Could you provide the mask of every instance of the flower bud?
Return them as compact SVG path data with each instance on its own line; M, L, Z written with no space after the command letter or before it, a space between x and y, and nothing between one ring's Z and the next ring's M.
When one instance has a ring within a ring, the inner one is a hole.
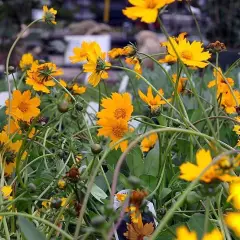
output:
M33 183L29 183L28 186L29 191L32 193L34 193L35 192L37 188L35 184Z
M82 111L83 109L83 104L79 102L75 104L75 107L77 111Z
M64 113L68 111L69 109L69 103L65 100L64 100L58 104L58 108L59 112Z
M91 150L93 154L99 154L102 150L102 148L100 144L92 144L91 146Z
M58 182L58 186L60 189L64 189L66 186L66 181L62 179L61 178Z
M8 69L8 71L10 74L15 72L15 68L13 66L9 66Z

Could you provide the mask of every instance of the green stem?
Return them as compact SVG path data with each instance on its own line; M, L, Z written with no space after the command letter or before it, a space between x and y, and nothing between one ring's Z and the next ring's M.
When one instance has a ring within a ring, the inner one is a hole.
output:
M204 233L207 233L208 231L209 217L210 203L211 201L209 197L208 196L206 201L207 201L205 208L206 212L205 213L204 228Z
M24 213L16 212L18 213L14 212L0 212L0 216L21 216L27 218L33 219L43 223L48 226L52 228L58 232L59 232L67 238L67 239L72 240L73 240L72 236L67 233L63 230L52 223L42 218L34 216L35 215L32 215ZM10 240L10 238L8 239Z

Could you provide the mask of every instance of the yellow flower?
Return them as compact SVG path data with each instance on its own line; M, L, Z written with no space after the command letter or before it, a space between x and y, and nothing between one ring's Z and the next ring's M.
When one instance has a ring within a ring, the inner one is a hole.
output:
M102 136L109 137L111 140L110 146L112 147L113 145L114 144L121 139L127 134L131 132L131 130L128 125L128 122L125 120L121 118L117 119L113 118L102 118L97 121L97 124L102 127L98 130L98 136ZM124 152L126 149L128 145L128 140L125 140L115 146L115 149L118 149L120 147L122 152Z
M188 79L184 77L179 77L178 81L177 92L180 93L184 91L186 83L185 85L185 83ZM177 81L177 74L173 74L172 77L173 82L176 83Z
M122 48L114 48L112 49L108 52L108 56L113 59L114 59L120 56L124 55L124 52Z
M228 85L225 81L221 74L222 72L223 71L219 68L218 67L218 72L215 68L213 73L216 79L213 80L209 82L208 87L209 88L211 88L216 85L216 81L217 80L217 91L218 89L217 95L221 94L219 93L224 93L231 90L229 88L228 83L231 87L234 86L234 80L231 78L226 78Z
M26 85L27 84L33 86L33 88L35 91L39 91L47 93L50 93L50 89L49 91L48 87L56 86L54 85L56 84L52 78L53 77L58 76L63 74L63 72L60 68L59 70L54 63L46 63L38 65L37 63L33 63L31 69L27 71Z
M217 229L214 229L212 232L204 234L203 239L201 240L223 240L223 236L221 232Z
M166 101L161 99L162 98L158 95L157 94L154 98L152 91L152 88L149 86L148 88L147 95L144 95L141 90L138 90L138 93L140 97L142 100L143 101L150 107L152 112L156 111L160 106L161 105L166 104ZM164 95L164 93L162 89L159 89L158 92L162 95ZM168 99L168 101L171 101L171 99Z
M6 114L10 114L14 119L30 122L31 119L39 115L40 113L40 109L38 108L40 104L40 98L36 97L31 98L31 93L29 90L25 91L22 94L19 90L15 90L13 93L12 99L10 100L11 102L11 111L9 108L9 100L6 101L6 105L7 109L6 110Z
M58 182L58 186L60 189L64 189L66 185L66 181L62 179L61 178Z
M190 232L187 228L186 226L180 226L182 227L178 227L176 231L177 238L175 239L178 240L197 240L197 236L196 232Z
M240 100L240 92L237 90L233 90L233 94L235 95L235 98L233 96L231 92L229 91L226 92L222 94L221 104L225 109L225 111L229 114L236 113L236 107L239 106ZM237 103L237 105L235 99L236 97Z
M239 135L240 135L240 125L234 125L233 131L237 132L235 133Z
M211 55L208 51L204 51L202 44L203 43L195 41L191 43L185 38L185 33L181 33L178 38L170 37L169 42L162 44L167 47L168 55L163 59L159 60L160 63L163 63L171 61L172 62L176 62L179 56L182 62L188 66L192 67L196 67L203 68L207 66L209 64L205 62L211 57ZM174 48L172 46L173 44Z
M149 136L144 138L141 143L141 148L142 152L149 152L155 145L157 141L158 137L159 136L155 133L154 133Z
M128 195L126 194L120 193L116 193L118 194L115 194L118 201L123 202L125 201Z
M239 237L240 237L240 213L238 212L229 212L225 217L225 221L227 226L234 231L235 234Z
M127 0L134 6L130 7L127 7L127 8L123 10L123 14L127 16L129 18L133 20L135 20L138 18L140 18L142 22L149 23L153 23L156 21L159 11L159 9L163 8L166 5L171 3L175 1L176 0L160 0L162 1L156 0Z
M141 75L142 73L142 69L138 58L136 57L132 57L130 58L126 58L125 62L128 64L133 65L134 65L134 71L139 74ZM136 75L136 78L138 79L141 77L138 75Z
M56 24L55 17L56 13L57 15L57 10L56 10L52 8L48 9L48 8L45 4L43 7L43 11L44 13L42 18L44 22L48 23L49 24Z
M74 84L72 88L74 94L82 94L86 92L86 87L81 87L77 84Z
M5 128L3 128L5 132L8 132L10 134L18 133L21 134L22 132L18 123L15 119L14 121L11 117L10 122L10 127L8 130L8 124L3 127Z
M235 208L239 210L240 210L240 180L235 182L234 182L230 184L229 192L229 196L227 200L228 201L232 201Z
M197 236L196 232L190 232L187 228L186 226L181 226L177 228L176 233L177 236L176 240L196 240L198 239ZM212 232L204 234L202 240L223 240L223 237L221 233L218 229L214 229Z
M60 85L66 88L67 87L67 83L62 79L59 80Z
M97 117L100 118L107 118L109 117L115 119L122 119L126 121L129 121L132 113L133 111L133 106L131 102L131 97L129 93L122 93L124 94L116 93L112 93L112 94L111 98L107 98L103 99L101 105L104 109L97 113Z
M83 41L81 45L81 47L75 47L73 50L74 55L69 57L69 59L72 63L76 63L81 62L87 60L88 55L90 51L92 51L97 43L95 42L90 42L90 43Z
M206 150L202 149L198 151L196 155L196 159L197 165L194 164L189 162L185 163L183 163L180 167L180 171L181 173L180 178L187 181L191 181L195 180L206 167L212 162L212 158L209 150ZM239 178L229 175L226 170L227 169L222 169L220 165L218 163L213 165L205 172L201 178L202 181L208 183L214 180L218 179L218 180L230 182L231 181L236 180ZM221 160L218 161L221 162Z
M8 124L3 127L4 131L9 133L10 134L16 134L14 133L22 134L22 131L17 120L10 119L10 129L9 129L8 128ZM36 129L34 128L33 127L28 136L30 138L32 138L36 132ZM28 131L27 127L29 126L27 125L28 124L24 124L24 129L26 133ZM26 129L25 130L25 125L26 125ZM8 130L10 131L8 132L8 131Z
M7 163L7 161L5 165L4 172L5 176L9 176L13 174L11 173L13 173L15 168L16 168L16 162L14 161L15 162L11 162Z
M20 67L22 71L24 71L30 69L32 64L34 61L33 57L31 53L25 53L27 54L23 54L21 59L20 62Z
M105 60L106 55L107 54L102 52L100 46L96 43L95 42L94 48L88 53L87 62L83 66L84 73L85 72L91 73L89 77L88 76L88 81L92 86L96 87L100 81L102 79L106 79L108 78L108 74L106 70L110 68L111 64Z
M108 56L113 59L114 59L120 56L134 56L136 53L136 48L132 45L130 44L128 45L123 48L114 48L108 52Z
M8 199L10 196L12 192L13 191L11 186L3 186L1 189L2 194L5 199Z

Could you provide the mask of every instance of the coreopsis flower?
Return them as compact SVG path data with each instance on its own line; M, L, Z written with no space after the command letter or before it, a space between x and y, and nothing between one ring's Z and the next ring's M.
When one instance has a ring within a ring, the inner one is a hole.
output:
M180 166L180 178L187 181L191 181L195 180L206 167L212 162L212 158L209 150L200 149L196 154L196 165L190 162L184 163ZM239 179L238 178L229 174L230 169L227 170L226 168L221 166L221 161L230 161L227 156L222 158L224 159L220 159L219 162L213 165L205 172L201 178L201 182L202 181L206 183L209 183L215 180L219 180L229 182L235 180Z
M233 131L237 133L236 134L240 135L240 125L234 125Z
M48 9L48 8L45 4L43 7L43 15L42 17L43 21L47 23L48 24L56 24L55 17L56 17L55 15L57 14L57 10L56 10L52 8Z
M181 33L177 38L171 37L170 36L169 41L162 44L164 46L166 46L168 54L166 55L164 59L159 60L160 63L172 62L176 62L179 56L180 60L185 64L190 67L194 67L203 68L207 66L209 64L206 62L211 56L211 55L208 51L204 51L203 47L201 46L204 45L200 42L195 41L191 43L185 38L185 33Z
M230 184L229 191L229 196L227 200L228 201L232 201L233 205L236 209L240 210L240 178L239 181L234 182Z
M235 234L239 237L240 237L240 213L238 212L229 212L225 217L225 222L228 227L233 230Z
M229 91L222 93L221 104L224 108L227 113L229 114L236 113L236 108L239 106L240 102L240 92L237 90L233 90L233 93L230 91ZM237 104L236 102L237 99ZM234 96L232 95L234 94ZM233 97L235 96L235 98Z
M154 23L156 20L158 16L159 10L168 4L169 4L175 1L176 0L129 0L129 2L134 6L128 7L122 11L124 15L133 20L140 18L142 22L149 23Z
M27 54L23 54L19 64L22 71L25 71L30 69L34 61L33 55L30 53L25 53Z
M3 127L4 131L10 134L14 134L19 133L17 134L22 134L23 132L19 124L17 120L10 119L10 129L8 125L8 124ZM37 129L33 128L32 129L28 135L29 138L32 138L36 132L36 130ZM25 130L24 132L27 132L28 130L27 128L29 127L27 123L26 125L26 122L23 122L24 126L24 130Z
M127 64L135 66L134 67L134 71L139 74L141 75L142 74L142 70L140 62L138 58L136 57L132 57L130 58L126 58L125 61ZM136 75L136 78L138 79L141 77L138 75Z
M179 77L178 82L177 91L178 93L182 93L183 92L185 88L186 82L188 79L185 77ZM173 82L176 83L177 81L177 74L173 74L172 77Z
M60 78L59 83L61 86L66 88L67 87L67 83L62 79L61 80Z
M97 113L97 117L101 119L102 118L107 118L109 117L113 119L122 119L126 121L129 121L132 113L133 111L133 106L131 102L131 97L129 93L122 93L124 94L116 93L112 93L112 94L111 98L106 98L102 99L101 106L104 108L99 112Z
M1 192L2 194L4 199L9 199L10 196L13 190L11 186L4 186L1 188Z
M120 56L128 56L130 57L135 55L137 50L135 46L131 44L129 44L123 48L114 48L108 52L108 56L113 59L114 59Z
M157 141L158 137L159 136L155 133L152 134L144 138L141 142L141 148L142 152L148 152L153 148L154 148L155 145Z
M164 95L164 91L161 89L158 90L159 94L161 94L154 97L152 91L152 89L149 85L146 96L141 90L138 90L138 93L141 99L151 108L151 112L156 112L159 108L161 105L166 104L166 102L164 99L163 101L160 95L163 96ZM171 101L171 99L166 100L169 101Z
M74 84L72 87L73 94L78 95L82 94L86 92L86 87L80 86L78 84Z
M121 118L118 119L114 118L102 118L97 121L97 124L102 127L98 130L98 136L102 136L109 137L111 140L110 146L112 147L113 145L114 144L120 140L125 136L133 131L128 125L128 122L125 120ZM126 149L128 145L128 140L125 140L115 146L116 151L120 146L122 152L124 152Z
M6 114L10 114L14 119L30 122L31 119L39 115L40 113L40 109L38 108L40 104L40 98L36 97L31 98L31 93L29 90L25 91L22 93L18 90L14 90L13 93L11 101L11 108L10 110L9 104L9 100L6 100L6 105L7 109L6 110Z
M154 231L154 223L150 222L150 223L143 224L143 222L142 221L140 225L135 223L130 223L132 224L127 223L127 233L126 231L123 235L127 238L125 239L131 240L146 239L143 237L150 237Z
M186 240L184 239L191 240L198 240L197 235L198 234L194 231L190 232L186 226L181 226L177 228L176 233L176 240ZM223 238L222 234L218 229L214 229L212 232L204 234L202 240L223 240Z
M65 206L67 199L68 198L55 198L51 197L49 200L45 200L42 202L42 206L47 209L51 208L49 207L59 208Z
M221 94L219 93L224 93L228 91L230 91L229 87L228 84L229 84L231 87L234 86L234 80L231 78L226 78L226 81L227 79L228 85L225 81L223 77L222 76L222 72L221 68L218 68L218 70L214 69L213 75L214 75L216 79L213 80L209 82L208 87L208 88L212 88L212 87L216 86L216 81L217 83L217 95Z
M91 50L92 52L94 48L97 43L95 42L88 42L90 43L83 41L80 47L77 47L73 48L73 51L74 55L69 57L69 59L71 62L72 63L76 63L81 62L87 60L88 55Z
M33 63L31 69L27 71L26 85L27 84L34 87L32 88L36 91L40 91L46 93L50 93L50 90L47 88L50 87L55 86L56 83L55 82L52 78L53 77L59 76L63 74L63 73L62 69L58 69L56 65L54 63L48 62L50 63L45 63L41 64Z
M64 189L66 186L66 181L62 179L61 178L58 182L58 186L60 189Z
M91 73L89 77L88 76L88 81L92 86L96 87L102 78L103 80L108 78L108 73L106 70L110 68L111 64L105 60L106 56L106 53L103 53L101 50L100 46L96 43L94 46L93 50L88 53L87 60L87 64L86 62L83 66L84 73L85 72Z

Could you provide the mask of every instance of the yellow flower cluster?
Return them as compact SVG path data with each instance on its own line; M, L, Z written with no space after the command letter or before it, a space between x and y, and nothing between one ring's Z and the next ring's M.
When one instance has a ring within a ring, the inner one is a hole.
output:
M204 51L203 47L201 46L204 45L200 42L195 41L191 43L185 38L186 33L181 33L177 38L171 37L170 37L168 41L161 44L161 45L166 47L167 49L168 54L166 55L164 59L160 59L159 62L162 63L174 63L178 61L179 58L184 64L185 64L190 67L194 67L203 68L207 66L208 64L206 61L210 59L211 55L208 51Z
M76 47L73 49L74 55L69 57L69 58L72 63L76 63L80 62L87 61L87 62L83 64L83 68L84 72L89 73L91 73L88 78L88 82L93 86L97 86L101 79L107 79L108 77L108 73L106 70L110 68L111 64L110 63L106 61L106 53L102 52L102 51L98 43L94 42L86 43L88 42L83 42L80 47Z
M110 146L112 146L121 139L127 134L133 130L129 126L128 121L130 120L133 110L133 106L131 102L131 98L130 94L126 93L121 94L117 93L112 93L111 98L104 98L102 101L101 106L104 108L99 112L97 114L98 119L97 124L102 127L98 131L98 136L102 136L109 137L111 140ZM128 144L128 140L125 140L116 145L115 144L115 149L121 148L122 152L126 149Z

